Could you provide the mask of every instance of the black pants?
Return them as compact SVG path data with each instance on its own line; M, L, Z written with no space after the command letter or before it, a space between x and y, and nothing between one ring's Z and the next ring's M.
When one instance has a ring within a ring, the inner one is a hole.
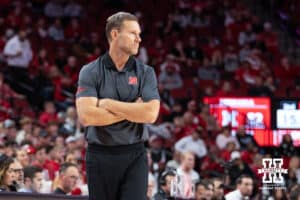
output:
M143 143L129 145L109 147L89 144L86 156L86 164L89 195L89 200L147 200L146 196L148 180L148 167L146 150Z

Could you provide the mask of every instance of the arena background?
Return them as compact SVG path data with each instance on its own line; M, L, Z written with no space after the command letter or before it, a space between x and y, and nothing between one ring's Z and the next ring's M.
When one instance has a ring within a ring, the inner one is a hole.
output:
M78 122L74 103L78 76L81 67L104 53L108 46L104 31L106 18L117 11L125 11L133 13L139 18L142 30L142 41L138 58L154 68L158 77L159 89L162 100L159 118L154 125L147 125L151 135L147 143L149 154L150 177L153 193L157 192L159 175L170 166L178 166L180 157L177 153L187 150L188 143L181 147L178 142L197 132L206 151L196 152L194 168L204 182L216 177L222 178L225 193L235 190L235 181L241 174L248 173L254 178L255 185L251 199L279 199L280 194L292 200L290 193L299 191L300 173L299 147L300 143L300 80L299 59L300 31L299 20L300 2L292 0L240 0L101 0L34 0L30 1L0 0L0 152L10 157L16 157L23 166L40 166L43 170L43 193L53 193L60 165L65 162L72 162L78 165L82 176L72 194L77 195L87 195L84 160L85 150L84 129ZM283 158L283 168L288 170L288 174L284 174L284 189L263 190L262 174L258 174L263 158ZM48 198L34 195L23 195L19 193L0 193L0 199L25 199ZM235 158L240 160L250 171L232 172ZM21 34L25 37L20 51L8 43ZM221 139L227 130L232 135L228 141ZM11 62L14 57L21 57L17 63ZM59 198L49 195L49 200Z

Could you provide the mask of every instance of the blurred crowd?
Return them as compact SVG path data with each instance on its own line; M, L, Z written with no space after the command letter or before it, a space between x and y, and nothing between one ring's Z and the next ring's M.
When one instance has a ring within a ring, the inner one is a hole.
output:
M279 52L279 39L270 22L263 21L240 1L230 0L137 0L134 4L127 0L100 1L94 0L34 0L30 1L0 0L0 190L7 191L87 195L84 158L86 143L84 137L84 128L78 123L74 101L78 74L83 64L93 60L106 51L107 44L104 34L105 19L113 12L121 10L130 11L140 19L142 31L142 44L137 58L154 67L158 76L159 90L162 99L159 118L154 125L146 125L149 131L150 137L147 143L148 151L149 175L148 198L156 200L163 199L171 199L172 182L180 177L184 186L180 194L182 199L210 200L215 199L258 199L275 200L280 199L299 200L300 166L299 149L295 147L290 135L285 135L279 147L268 149L259 146L246 128L241 125L233 136L230 126L220 127L215 119L210 113L208 105L202 103L202 96L245 96L300 97L300 67L289 61L288 56ZM284 189L263 190L262 175L257 173L262 167L262 158L275 158L283 158L284 162L283 168L288 169L288 174L284 174Z

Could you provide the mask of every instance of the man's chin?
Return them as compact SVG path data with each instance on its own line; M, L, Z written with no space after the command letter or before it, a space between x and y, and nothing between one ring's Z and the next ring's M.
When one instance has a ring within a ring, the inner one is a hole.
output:
M138 50L134 50L130 53L132 53L133 56L134 54L134 56L138 54Z

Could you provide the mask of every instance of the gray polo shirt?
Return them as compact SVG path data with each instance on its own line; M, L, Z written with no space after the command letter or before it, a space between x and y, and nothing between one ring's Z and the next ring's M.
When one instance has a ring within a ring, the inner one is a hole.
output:
M124 102L134 102L139 96L146 102L155 99L159 100L160 99L157 86L157 80L153 68L146 65L135 59L133 56L129 58L122 71L118 71L108 53L107 53L90 63L89 63L82 68L79 75L78 87L76 95L76 98L83 97L95 97L99 99L108 98L118 100ZM106 126L90 126L86 127L86 137L89 144L94 144L107 145L111 146L132 144L144 141L148 138L148 132L143 123L135 123L125 120L123 121Z

